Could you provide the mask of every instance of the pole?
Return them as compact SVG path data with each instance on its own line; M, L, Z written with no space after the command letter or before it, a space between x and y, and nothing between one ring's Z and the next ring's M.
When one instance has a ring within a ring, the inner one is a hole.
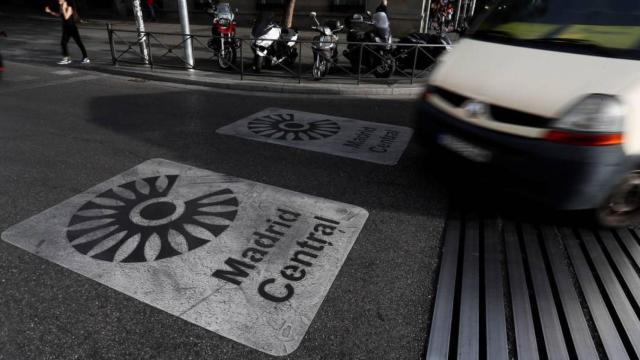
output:
M431 1L433 0L424 0L423 3L423 13L424 19L423 17L423 22L421 25L421 32L428 33L429 29L430 14L431 6Z
M187 69L194 69L194 63L192 45L190 30L190 26L188 13L188 9L186 0L178 0L179 15L182 28L183 38L183 43L185 55L186 64L185 65Z
M287 28L291 28L293 25L293 18L296 5L296 0L289 0L285 12L285 19L284 23Z
M465 24L467 20L467 14L469 2L468 0L465 0L464 3L462 14L463 18L462 20L462 24L461 25Z
M110 46L110 51L113 65L117 65L117 59L115 54L114 43L112 25L111 23L107 23L108 38Z
M458 26L462 8L462 0L458 0L456 8L456 14L455 18L454 27L456 29L458 29Z
M469 17L472 18L473 18L474 14L475 14L476 0L472 0L471 4L470 13Z
M133 6L134 16L138 33L138 43L140 47L140 53L142 57L144 64L149 64L149 54L147 50L148 48L146 44L147 38L145 33L145 29L142 11L140 3L140 0L133 0Z

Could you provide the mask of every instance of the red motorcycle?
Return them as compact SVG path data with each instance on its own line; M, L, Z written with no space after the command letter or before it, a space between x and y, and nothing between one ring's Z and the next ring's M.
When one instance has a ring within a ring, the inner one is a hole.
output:
M240 46L240 41L236 37L236 28L235 15L231 8L229 3L221 3L210 9L209 13L213 15L212 28L212 38L208 43L208 47L213 50L218 59L218 63L221 69L227 69L236 64L237 54L237 50Z

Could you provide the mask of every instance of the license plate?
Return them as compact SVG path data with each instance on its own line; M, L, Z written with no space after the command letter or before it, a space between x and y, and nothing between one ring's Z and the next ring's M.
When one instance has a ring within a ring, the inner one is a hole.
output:
M489 162L492 157L492 153L489 151L480 147L470 143L457 137L446 134L442 134L438 136L437 140L439 144L456 153L470 160L477 162Z

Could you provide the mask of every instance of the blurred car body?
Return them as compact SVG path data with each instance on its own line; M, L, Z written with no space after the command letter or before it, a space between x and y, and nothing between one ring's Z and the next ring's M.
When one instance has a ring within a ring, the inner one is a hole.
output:
M474 162L483 164L526 197L559 209L596 209L601 223L610 226L626 225L640 219L640 132L640 0L505 0L497 2L494 7L478 19L453 51L443 56L429 79L416 126L419 133L434 143Z

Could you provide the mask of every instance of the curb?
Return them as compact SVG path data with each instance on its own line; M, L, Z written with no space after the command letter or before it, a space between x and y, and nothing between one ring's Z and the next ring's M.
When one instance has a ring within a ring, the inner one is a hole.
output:
M320 85L289 83L262 81L228 79L212 77L211 73L194 70L185 74L168 74L157 71L134 69L108 65L92 65L85 68L94 71L116 75L140 78L148 80L209 87L227 90L247 91L271 93L306 95L343 95L357 97L368 97L375 96L413 99L419 96L424 90L424 83L419 83L408 85L389 86L383 85L360 85L328 84Z

